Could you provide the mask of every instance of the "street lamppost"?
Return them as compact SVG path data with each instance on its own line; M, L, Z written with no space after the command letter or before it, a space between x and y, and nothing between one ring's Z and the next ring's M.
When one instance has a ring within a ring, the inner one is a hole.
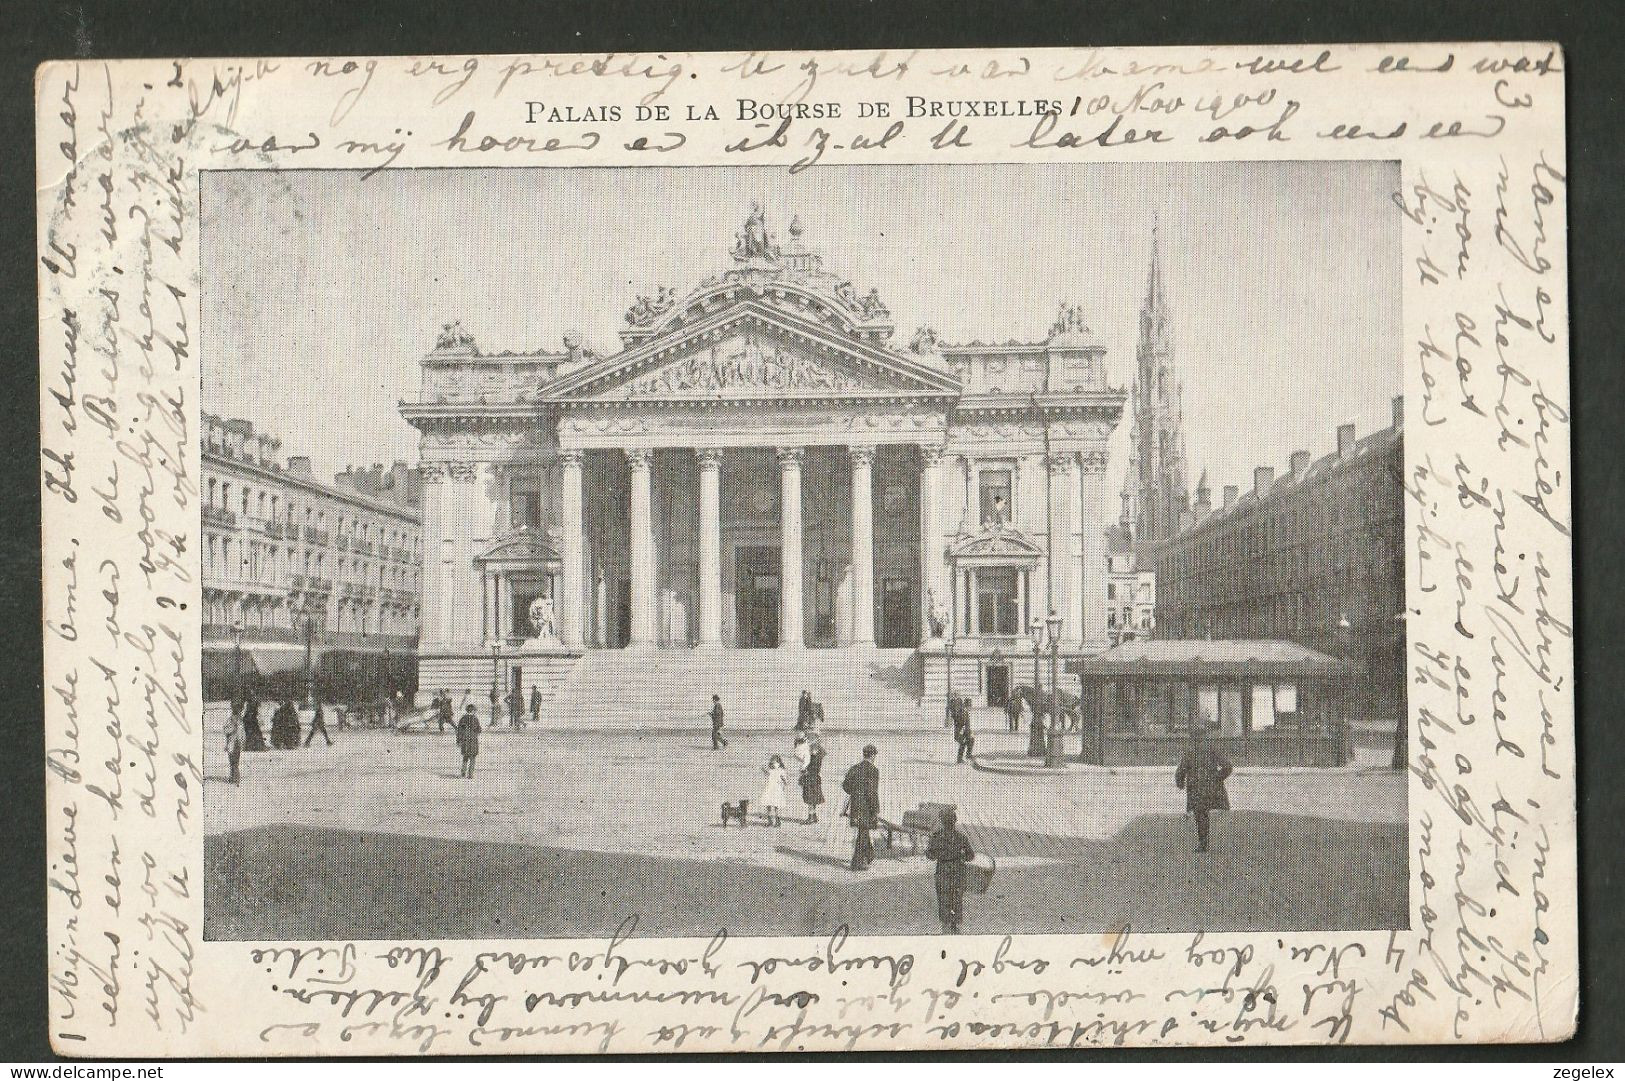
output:
M954 686L952 680L952 665L954 646L954 639L950 636L944 639L946 674L946 691L945 724L951 728L953 722L952 711L952 706L954 699Z
M1033 646L1033 687L1035 696L1041 697L1042 687L1040 676L1039 664L1044 632L1044 623L1042 618L1036 615L1031 618L1029 633Z
M501 643L497 640L493 640L491 644L491 650L493 666L490 698L492 705L491 727L495 728L497 721L497 709L500 698L499 692L500 662Z
M1063 618L1051 610L1046 620L1050 647L1051 719L1046 766L1052 768L1061 767L1063 758L1063 739L1058 681L1060 640Z
M299 628L303 633L305 649L304 667L305 705L313 709L315 702L313 656L313 644L316 626L316 612L307 598L301 602L295 613L299 621Z
M241 666L242 642L245 626L242 620L238 618L231 626L234 641L232 693L233 697L238 700L243 700Z

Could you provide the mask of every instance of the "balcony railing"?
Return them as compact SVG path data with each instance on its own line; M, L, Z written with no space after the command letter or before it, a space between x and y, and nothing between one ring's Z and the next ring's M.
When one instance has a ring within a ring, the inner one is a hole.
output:
M351 546L351 541L348 535L340 534L336 538L336 546L342 550L348 550Z
M326 546L329 542L329 534L324 530L320 530L306 525L303 530L305 542L312 544Z
M285 533L283 524L274 520L269 520L264 525L264 532L268 538L276 539L280 539L284 537Z
M236 523L236 514L228 509L205 505L202 509L202 521L206 524L217 525L227 527L234 527Z

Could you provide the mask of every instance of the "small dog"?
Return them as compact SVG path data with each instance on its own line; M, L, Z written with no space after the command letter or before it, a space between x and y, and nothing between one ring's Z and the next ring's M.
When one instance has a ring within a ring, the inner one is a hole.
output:
M747 827L749 800L741 800L736 803L722 802L721 807L721 816L722 826L726 828L731 819L737 819L742 828Z

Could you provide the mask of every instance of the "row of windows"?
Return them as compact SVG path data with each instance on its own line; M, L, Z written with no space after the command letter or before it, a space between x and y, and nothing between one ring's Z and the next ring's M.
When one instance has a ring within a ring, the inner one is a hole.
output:
M1292 546L1309 537L1330 537L1389 527L1403 517L1403 488L1388 460L1393 454L1375 458L1366 467L1344 471L1326 483L1261 510L1170 547L1167 557L1175 561L1175 569L1211 565Z
M289 546L284 550L275 545L252 540L243 543L229 536L206 534L203 569L206 576L237 578L271 584L294 574L327 577L329 571L342 580L388 588L417 590L420 573L416 567L384 562L337 556L329 563L326 552L308 548L302 550Z
M1161 613L1162 624L1173 636L1244 637L1273 637L1299 632L1336 634L1346 620L1351 628L1363 629L1397 627L1403 601L1397 589L1370 593L1348 594L1296 592L1251 599L1242 605L1170 606Z
M307 505L300 508L289 499L285 505L278 492L252 489L246 484L238 484L209 477L205 489L205 508L232 512L292 528L300 524L326 533L328 521L326 512ZM418 538L414 531L371 522L359 516L349 518L336 514L335 537L350 537L366 543L373 542L418 554Z
M220 597L205 596L203 603L203 624L210 627L227 628L240 621L246 631L263 630L300 631L293 609L278 600L260 603L250 601L232 602ZM415 632L419 611L416 605L382 605L374 612L361 605L340 603L333 608L331 624L323 624L321 630L339 633L409 635Z

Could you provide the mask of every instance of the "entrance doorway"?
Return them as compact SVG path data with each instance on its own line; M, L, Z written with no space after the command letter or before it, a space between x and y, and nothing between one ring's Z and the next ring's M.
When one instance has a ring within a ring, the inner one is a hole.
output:
M989 664L985 670L986 696L986 704L991 707L1004 707L1009 700L1011 671L1009 664Z
M735 583L736 618L739 648L772 648L778 645L781 582L780 577L780 548L765 547L741 547L736 550Z
M913 584L910 579L901 577L887 577L882 580L880 612L880 624L876 629L877 645L883 648L902 648L915 644L915 630Z

